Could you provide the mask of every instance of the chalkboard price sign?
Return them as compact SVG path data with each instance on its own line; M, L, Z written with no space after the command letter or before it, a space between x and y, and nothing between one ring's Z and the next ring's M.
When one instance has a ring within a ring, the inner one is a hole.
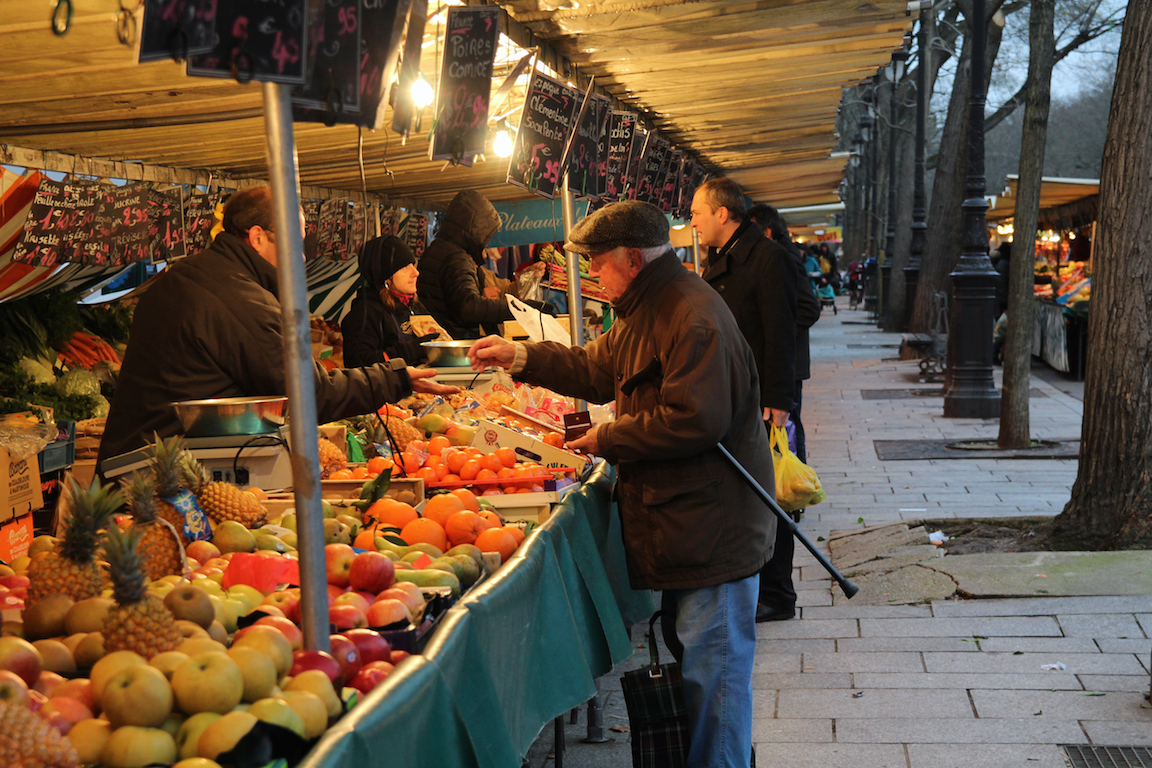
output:
M606 185L605 196L612 200L619 200L623 195L625 184L625 175L628 167L632 146L632 139L637 117L637 113L612 111L609 122Z
M152 261L166 261L185 257L185 232L180 192L168 192L150 189L148 193L149 217L149 238Z
M589 94L589 104L584 108L582 117L577 110L580 121L576 128L576 135L572 142L567 168L569 187L577 197L595 196L596 188L596 179L599 166L600 98Z
M147 259L150 255L151 241L149 234L149 195L147 187L142 184L131 184L106 192L101 199L94 219L92 240L81 244L82 248L92 258L82 262L119 266Z
M138 63L172 58L178 61L194 55L208 54L212 51L215 40L215 19L219 0L145 0L143 6Z
M623 194L626 200L637 200L638 187L650 141L650 136L648 131L636 124L633 129L631 148L629 154L628 164L625 173Z
M659 200L659 189L660 175L666 164L669 145L662 137L654 134L649 138L642 165L639 170L636 200L657 204Z
M690 156L684 155L681 163L674 215L680 218L689 218L693 192L692 177L695 166L695 162Z
M344 199L332 199L323 202L320 207L318 229L318 255L323 258L338 260L344 258L347 234L347 221L348 201Z
M185 249L187 254L191 255L206 249L211 243L211 230L214 224L215 209L219 200L219 195L215 193L206 194L194 193L186 197L184 207Z
M428 228L428 216L418 213L411 213L406 222L403 238L417 260L422 256L427 246Z
M46 178L42 178L24 224L23 231L13 256L13 261L30 264L34 266L53 266L61 262L64 245L59 222L67 213L61 203L64 196L63 183L52 181Z
M664 173L659 206L666 213L672 213L678 189L680 170L683 154L682 150L670 150L669 159Z
M308 71L305 38L308 0L230 0L217 4L216 37L210 53L189 57L186 69L188 75L220 78L233 77L243 83L252 80L304 85Z
M553 198L560 183L561 163L564 148L572 131L572 124L582 96L580 92L539 72L534 72L528 89L514 148L510 160L507 182L549 199Z
M308 84L293 93L293 105L328 111L333 119L340 113L358 113L360 108L360 85L361 33L362 17L360 0L328 0L314 10L308 28L308 47L312 70Z
M497 48L501 8L494 6L465 7L452 5L448 11L445 42L441 66L435 124L430 151L430 160L458 160L484 151L487 135L487 125L493 68Z
M596 95L595 101L598 131L597 154L598 158L595 175L595 189L590 192L590 196L598 199L605 196L607 188L607 174L609 143L609 123L612 113L611 102L607 97Z

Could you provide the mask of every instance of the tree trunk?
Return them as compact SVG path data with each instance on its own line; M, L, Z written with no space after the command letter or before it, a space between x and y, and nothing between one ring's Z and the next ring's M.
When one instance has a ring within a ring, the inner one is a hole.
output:
M1152 217L1152 136L1147 123L1152 110L1152 0L1132 0L1127 8L1102 166L1099 215L1093 261L1093 293L1088 335L1084 414L1078 473L1070 501L1055 521L1055 535L1075 539L1099 549L1147 548L1152 542L1152 390L1152 230L1147 226Z
M1055 0L1033 0L1030 21L1030 52L1020 157L1018 194L1015 211L1015 236L1009 266L1008 303L1007 312L1009 319L1004 351L1003 380L998 446L1002 448L1023 448L1031 446L1029 404L1033 311L1033 278L1035 242L1051 94L1051 76L1054 63L1054 32Z
M961 253L960 233L967 167L968 102L970 87L971 55L970 36L965 34L939 150L940 161L937 166L930 199L927 236L911 324L911 331L925 333L930 331L932 293L943 289L951 295L950 274ZM1003 29L992 17L987 20L986 85L999 48Z

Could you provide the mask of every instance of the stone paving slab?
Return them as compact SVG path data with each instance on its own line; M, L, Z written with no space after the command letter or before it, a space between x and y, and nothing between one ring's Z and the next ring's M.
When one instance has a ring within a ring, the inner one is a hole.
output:
M813 607L805 611L804 618L822 619L895 618L929 618L933 615L929 606L913 605L888 605L880 606L855 604L854 599L843 606Z
M1096 645L1105 653L1133 653L1143 658L1147 658L1152 652L1152 639L1127 639L1101 638L1095 640Z
M1045 690L1083 690L1088 686L1083 680L1071 675L1054 675L1050 673L1020 674L959 673L887 672L853 672L854 687L859 689L918 688L962 689ZM1114 688L1093 688L1093 690L1106 690L1129 691L1128 687ZM1129 676L1117 676L1119 680Z
M845 576L860 589L850 600L839 589L833 590L833 602L834 606L849 605L883 605L919 603L929 599L939 599L955 594L957 585L950 576L940 573L925 562L916 562L889 572L881 570L868 573L850 573ZM885 561L872 561L879 564Z
M1144 633L1134 617L1128 614L1106 614L1102 615L1080 614L1060 615L1056 617L1066 637L1137 639L1144 639Z
M818 616L809 617L806 611L825 606L831 606L832 602L832 595L826 589L820 590L796 590L797 596L796 607L803 610L803 618L823 618Z
M983 744L992 743L1003 744L1084 743L1086 739L1076 720L1063 721L1034 719L967 719L896 718L878 721L847 718L836 718L836 740L840 743L916 743Z
M775 639L759 638L756 647L756 656L772 654L798 654L808 652L819 652L830 653L836 650L836 640L823 638L793 638Z
M757 625L757 640L764 639L828 638L855 637L860 636L858 621L853 619L815 619L798 621L793 620L761 623Z
M800 748L791 743L756 742L757 764L761 766L786 766L790 768L907 768L908 764L903 746L898 744L887 744L849 745L812 743Z
M1152 611L1152 594L1122 596L1064 597L1045 597L1002 600L956 600L932 601L932 614L941 617L985 616L1019 616L1122 613L1137 613L1143 611Z
M833 721L829 719L792 719L754 718L752 725L752 738L754 743L765 742L775 745L802 743L830 743L834 741L833 728ZM757 750L758 765L769 765L760 761L764 760L762 751L758 743Z
M947 652L979 652L980 647L977 643L955 638L886 637L869 637L865 638L845 638L834 640L837 651L852 652L934 651Z
M1019 718L1031 715L1037 718L1064 720L1089 720L1142 723L1152 730L1152 709L1141 709L1141 705L1145 700L1141 694L1124 692L1107 693L1103 696L1092 696L1069 691L1044 692L1040 691L1013 691L975 690L970 692L973 704L980 718Z
M1096 691L1133 692L1148 695L1151 686L1149 675L1102 675L1080 674L1079 678L1085 690Z
M1152 637L1152 613L1144 613L1136 616L1138 621L1142 627L1144 632L1148 637Z
M1134 654L1111 654L1007 653L953 654L929 652L924 654L924 663L928 672L974 673L989 674L1030 673L1044 672L1041 666L1061 662L1068 668L1063 671L1050 671L1052 675L1099 674L1141 674L1142 667Z
M1024 652L1062 654L1097 653L1102 651L1092 638L1042 637L1044 638L1018 637L1012 638L992 637L978 641L978 646L981 651L990 652ZM1112 653L1122 653L1127 651L1117 650Z
M860 636L865 637L948 637L999 636L1003 637L1024 636L1063 636L1055 620L1049 617L970 617L972 618L930 619L860 619Z
M1067 768L1067 763L1058 748L1052 744L1041 745L991 744L913 744L908 746L909 768L1004 768L1008 766L1034 768ZM1082 738L1064 743L1084 743Z
M973 709L966 692L962 690L934 689L870 690L855 698L854 691L847 690L785 689L778 692L777 717L816 717L886 719L905 717L946 718L974 718Z
M798 673L802 671L801 662L801 653L779 653L765 654L757 653L754 658L753 667L753 673Z
M838 673L822 673L810 672L806 670L802 673L768 673L764 674L754 673L752 677L752 684L754 689L775 690L801 688L845 689L853 688L851 676L848 672Z
M1047 593L1064 596L1087 595L1111 596L1152 594L1152 551L1123 551L1119 552L1046 552L968 555L943 559L932 566L956 579L961 594L990 597L1034 596Z
M924 668L921 654L916 652L886 652L856 653L841 651L836 653L804 653L802 659L804 671L813 671L818 673L841 672L857 673L864 672L922 672Z
M1146 724L1138 722L1128 722L1094 721L1089 720L1081 722L1081 726L1093 744L1104 746L1152 746L1152 729Z

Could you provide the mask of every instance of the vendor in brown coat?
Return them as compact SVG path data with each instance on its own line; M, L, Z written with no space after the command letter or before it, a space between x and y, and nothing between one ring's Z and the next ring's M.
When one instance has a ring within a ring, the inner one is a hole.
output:
M626 201L602 208L570 231L566 250L591 255L591 275L598 279L619 317L608 332L582 349L553 343L514 344L493 336L476 341L469 353L475 369L497 363L517 378L598 404L615 400L617 419L597 426L568 446L595 454L618 466L617 488L630 581L634 588L663 590L663 608L676 629L669 645L682 662L690 724L689 766L747 766L750 760L752 703L751 676L755 642L755 613L759 568L770 558L777 522L716 448L721 443L767 487L774 487L768 441L763 427L755 358L723 300L696 275L685 270L670 247L668 220L654 205Z
M286 393L280 304L278 299L277 246L272 195L268 187L252 187L233 194L225 205L222 231L207 249L173 264L148 284L135 312L124 362L106 425L98 461L143 447L157 432L162 439L183 431L171 402L185 400L259 395L278 396ZM327 371L317 362L313 364L317 413L321 422L372 412L385 403L401 399L413 391L452 392L457 390L428 380L436 371L411 369L392 370L385 365Z

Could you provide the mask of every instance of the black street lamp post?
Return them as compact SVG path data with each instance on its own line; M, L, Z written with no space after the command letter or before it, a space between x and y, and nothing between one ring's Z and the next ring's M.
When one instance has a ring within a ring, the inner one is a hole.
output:
M999 394L994 387L992 359L992 334L994 319L996 274L988 257L987 246L984 152L985 63L986 31L985 0L973 0L969 29L972 33L966 195L963 203L962 254L951 276L953 283L953 321L950 325L954 339L947 364L951 372L951 385L945 394L944 413L945 417L992 418L1000 415Z
M891 271L894 254L897 179L896 172L896 151L897 91L899 83L904 75L908 53L902 49L893 54L891 62L885 69L892 86L889 101L888 142L888 187L885 247L879 268L881 273L881 292L882 302L879 309L879 326L883 328L887 324L889 306L891 301Z
M904 330L909 330L915 302L927 228L926 219L925 165L927 74L931 61L925 15L932 12L930 0L922 0L920 8L916 97L916 124L915 129L913 206L909 258L904 270L905 285Z
M862 164L864 180L865 214L865 261L876 256L876 222L875 165L876 155L874 137L874 120L872 114L872 86L870 85L864 94L865 110L860 119L859 130L862 140L862 149L864 153ZM872 305L872 311L876 312L878 281L879 275L877 271L867 276L865 306Z

